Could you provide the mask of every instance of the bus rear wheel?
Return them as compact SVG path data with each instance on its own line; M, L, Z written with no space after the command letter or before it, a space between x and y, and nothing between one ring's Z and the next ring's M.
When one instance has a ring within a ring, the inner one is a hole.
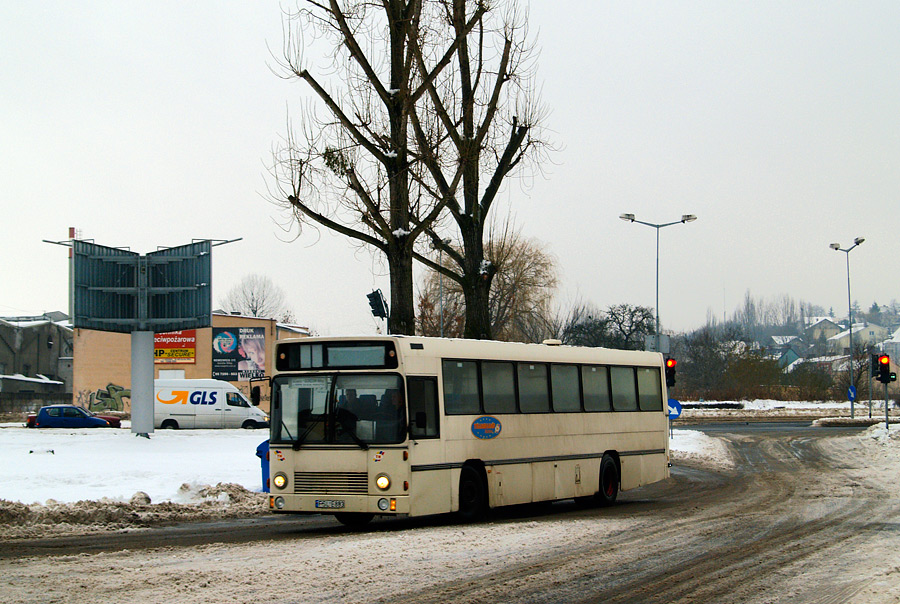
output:
M342 524L349 527L358 528L367 525L373 518L375 514L367 513L360 513L347 512L343 513L339 513L335 514L335 518Z
M484 483L479 473L472 466L464 466L461 472L459 486L459 504L458 517L465 522L470 522L480 520L485 516L487 507L485 489Z
M599 490L595 497L598 503L602 506L609 506L614 504L617 497L619 485L619 475L618 466L612 456L608 455L604 455L601 461L599 475Z
M179 427L176 421L174 420L166 420L164 421L163 421L160 427L163 429L170 429L177 430Z

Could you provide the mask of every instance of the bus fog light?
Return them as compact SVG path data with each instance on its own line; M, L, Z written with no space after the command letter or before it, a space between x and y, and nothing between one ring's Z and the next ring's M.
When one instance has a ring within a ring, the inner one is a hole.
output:
M285 505L285 501L282 496L281 498L280 496L275 498L274 503L275 507L278 509L283 509Z
M285 488L287 481L287 476L283 473L276 473L272 480L273 485L278 488L281 489Z
M387 511L389 507L389 503L388 499L384 498L382 498L378 500L377 504L378 508L382 511Z
M386 490L390 487L391 483L390 478L385 474L380 474L375 478L375 483L378 488L382 490Z

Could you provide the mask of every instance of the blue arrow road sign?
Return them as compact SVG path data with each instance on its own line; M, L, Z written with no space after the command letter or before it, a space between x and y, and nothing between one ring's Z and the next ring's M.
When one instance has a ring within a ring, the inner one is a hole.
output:
M677 400L669 398L668 403L668 415L669 419L677 419L680 415L682 411L682 406Z
M856 401L857 391L856 387L851 385L848 389L847 396L848 394L848 400L851 401Z

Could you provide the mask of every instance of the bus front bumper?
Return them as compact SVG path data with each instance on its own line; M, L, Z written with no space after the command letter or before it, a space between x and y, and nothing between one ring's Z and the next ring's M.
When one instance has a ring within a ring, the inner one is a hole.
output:
M319 496L271 493L269 497L269 508L272 512L281 513L323 513L327 514L342 513L366 513L388 515L409 515L409 499L407 495L392 495L386 494L364 495L335 495Z

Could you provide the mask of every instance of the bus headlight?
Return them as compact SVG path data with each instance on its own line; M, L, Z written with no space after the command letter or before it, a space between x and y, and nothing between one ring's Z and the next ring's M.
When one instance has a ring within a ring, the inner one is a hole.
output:
M391 482L389 476L385 474L380 474L376 477L375 482L376 486L381 490L386 490L390 488Z
M280 473L275 474L272 480L272 484L279 489L283 489L287 484L287 477L284 473Z
M280 496L274 499L274 506L278 509L283 509L285 505L285 501L282 496L281 498Z
M382 511L387 511L389 507L389 503L387 499L386 498L382 498L378 500L377 504L378 508Z

